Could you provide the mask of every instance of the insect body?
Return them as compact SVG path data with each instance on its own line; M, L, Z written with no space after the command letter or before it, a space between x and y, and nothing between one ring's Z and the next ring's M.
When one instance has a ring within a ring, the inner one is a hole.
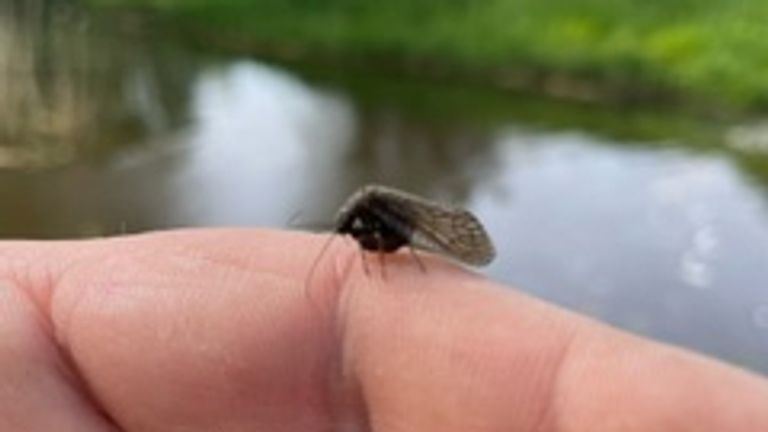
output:
M335 233L351 235L364 250L386 253L393 252L404 246L414 247L440 253L470 265L485 265L491 262L495 255L494 247L485 230L476 217L466 210L441 204L395 189L378 185L369 185L360 189L350 197L336 215Z

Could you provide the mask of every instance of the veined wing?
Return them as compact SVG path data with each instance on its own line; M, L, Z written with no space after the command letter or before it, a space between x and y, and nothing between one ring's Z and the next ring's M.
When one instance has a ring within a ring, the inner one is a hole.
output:
M495 250L489 237L479 220L470 212L464 209L433 202L405 192L381 186L373 186L368 192L377 197L380 202L385 203L389 210L402 216L412 224L413 231L411 241L414 247L439 252L471 265L485 265L491 262L495 256Z

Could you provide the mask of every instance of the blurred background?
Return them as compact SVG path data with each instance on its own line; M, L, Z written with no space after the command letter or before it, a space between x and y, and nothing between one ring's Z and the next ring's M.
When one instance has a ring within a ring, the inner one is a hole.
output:
M187 226L288 226L297 214L300 224L327 224L346 195L365 182L380 182L471 208L485 223L497 245L499 257L485 272L490 277L623 328L699 350L768 374L768 117L768 4L762 0L485 0L390 0L386 2L339 0L1 0L0 5L0 238L61 238L101 236Z

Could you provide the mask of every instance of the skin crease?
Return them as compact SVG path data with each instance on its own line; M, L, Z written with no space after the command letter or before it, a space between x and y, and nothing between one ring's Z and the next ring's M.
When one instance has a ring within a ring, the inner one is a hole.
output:
M407 252L386 256L386 277L381 273L377 258L368 257L369 274L365 275L355 243L336 239L310 276L306 275L327 236L260 230L179 230L101 240L52 242L0 242L0 430L9 431L527 431L585 432L606 431L768 431L768 383L765 379L699 355L625 333L483 279L440 258L421 254L428 271L422 273Z

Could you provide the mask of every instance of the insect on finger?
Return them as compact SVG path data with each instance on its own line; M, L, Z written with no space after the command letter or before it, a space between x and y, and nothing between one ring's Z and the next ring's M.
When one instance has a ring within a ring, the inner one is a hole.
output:
M392 253L404 246L409 247L415 257L415 248L435 252L469 265L485 265L491 262L495 256L495 249L486 231L478 219L471 213L464 209L431 201L403 191L380 185L368 185L355 192L338 211L335 221L335 233L350 236L359 244L361 250L376 252L380 254ZM424 269L423 263L419 261L420 267Z
M382 279L386 279L386 254L394 253L406 245L422 271L426 273L426 267L416 253L417 249L435 252L469 265L485 265L491 262L495 256L495 249L486 231L478 219L468 210L431 201L403 191L380 185L369 185L361 188L348 198L336 214L334 231L324 243L311 266L305 282L305 295L311 301L310 282L321 260L337 235L349 235L359 244L363 270L366 275L371 275L364 252L378 253Z

